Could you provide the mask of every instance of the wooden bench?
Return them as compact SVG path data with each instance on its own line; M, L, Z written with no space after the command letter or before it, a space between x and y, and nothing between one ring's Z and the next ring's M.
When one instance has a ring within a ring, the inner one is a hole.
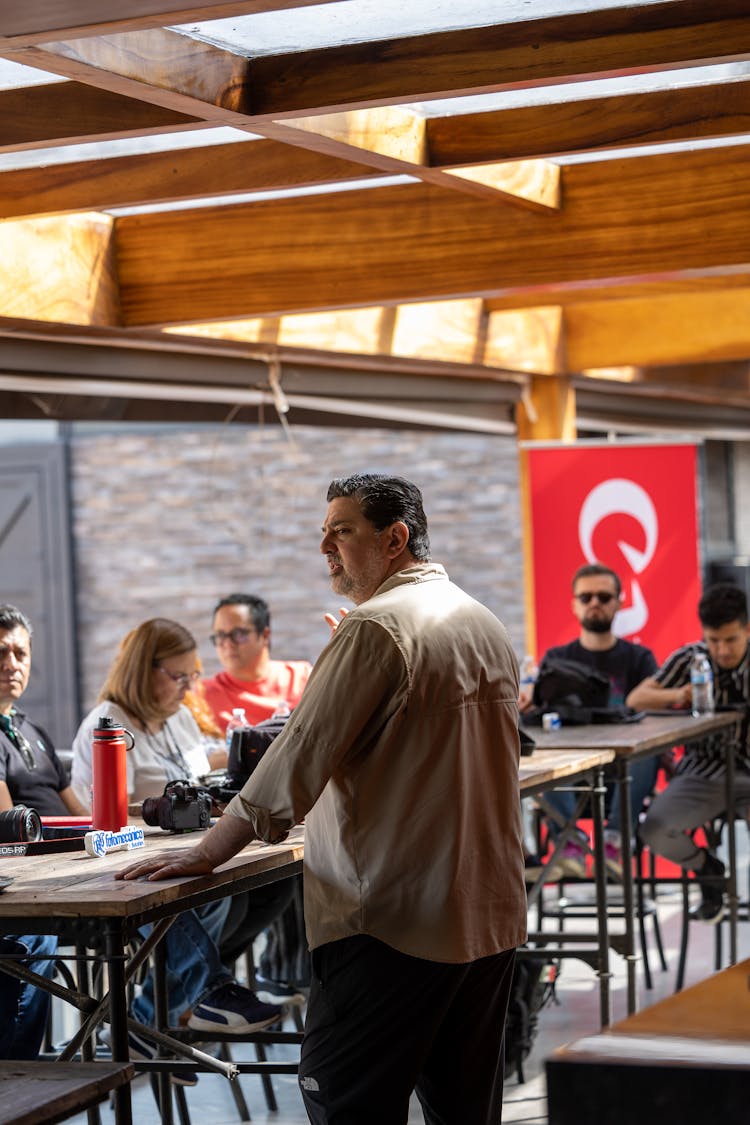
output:
M134 1075L132 1064L110 1062L66 1063L31 1061L0 1061L0 1125L52 1125L104 1101L112 1091L131 1081Z
M746 960L627 1018L598 1034L585 1037L557 1050L546 1064L547 1076L549 1125L680 1125L694 1121L726 1125L747 1125L750 1102L750 960Z

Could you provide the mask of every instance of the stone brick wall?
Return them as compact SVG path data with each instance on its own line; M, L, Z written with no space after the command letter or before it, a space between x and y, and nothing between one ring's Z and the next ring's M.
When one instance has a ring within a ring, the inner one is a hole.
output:
M221 595L240 590L265 596L272 608L272 652L279 657L314 659L329 637L321 615L337 608L339 600L330 591L325 563L318 552L327 486L331 478L361 470L388 471L412 478L423 490L434 559L443 563L453 579L505 621L519 656L523 650L523 582L517 450L515 438L456 433L296 427L292 446L278 427L233 427L199 429L127 429L107 434L75 427L71 441L72 511L82 706L90 709L121 637L139 622L156 614L176 618L194 633L207 672L218 668L208 637L212 607Z

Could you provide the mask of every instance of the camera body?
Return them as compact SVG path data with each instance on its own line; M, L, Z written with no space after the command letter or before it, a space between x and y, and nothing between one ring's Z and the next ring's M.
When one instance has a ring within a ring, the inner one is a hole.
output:
M146 798L142 805L142 817L146 823L175 833L205 829L210 826L212 802L209 792L205 788L193 786L188 780L176 780L167 783L162 796L155 798Z

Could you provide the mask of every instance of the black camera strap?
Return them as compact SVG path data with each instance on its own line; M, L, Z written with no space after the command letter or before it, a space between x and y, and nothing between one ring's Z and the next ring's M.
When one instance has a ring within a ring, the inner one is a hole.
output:
M23 759L27 769L34 770L37 768L37 762L34 756L33 750L29 742L25 736L16 725L14 720L16 716L12 713L9 715L0 715L0 725L7 735L17 748Z

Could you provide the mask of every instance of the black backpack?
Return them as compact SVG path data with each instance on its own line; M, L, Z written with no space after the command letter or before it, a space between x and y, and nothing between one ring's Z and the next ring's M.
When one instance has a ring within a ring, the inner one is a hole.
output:
M571 659L543 657L534 689L534 702L536 706L549 708L563 704L576 707L601 708L608 706L610 686L607 676L582 663Z
M545 656L541 662L533 696L534 709L523 714L523 723L530 725L540 725L544 713L552 711L557 712L563 725L575 725L626 721L636 714L629 708L608 706L610 686L608 676L587 665L571 659Z
M524 1082L523 1062L529 1055L538 1032L539 1012L554 996L554 964L547 957L524 953L520 949L516 956L505 1027L505 1054L504 1075L506 1079L516 1075L520 1084Z
M271 744L283 729L289 715L271 717L255 725L239 729L233 733L228 753L227 778L228 784L234 786L239 790L244 785Z

